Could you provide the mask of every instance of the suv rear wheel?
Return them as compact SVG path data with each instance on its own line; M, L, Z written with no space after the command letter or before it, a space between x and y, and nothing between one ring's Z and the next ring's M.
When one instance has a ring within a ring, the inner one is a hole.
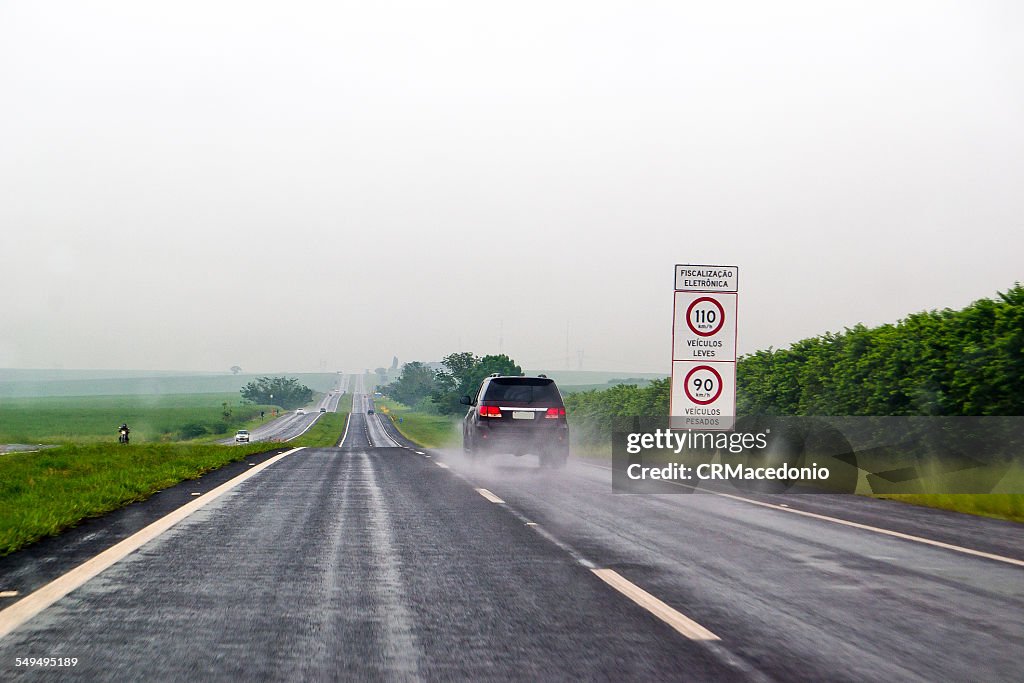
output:
M568 452L561 449L555 449L543 452L540 457L540 462L541 466L551 469L565 469L568 457Z

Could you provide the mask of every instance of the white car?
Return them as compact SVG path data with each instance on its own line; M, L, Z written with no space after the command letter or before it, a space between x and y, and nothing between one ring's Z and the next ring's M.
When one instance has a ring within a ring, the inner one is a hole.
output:
M250 443L250 432L244 429L240 429L236 431L234 439L236 443Z
M295 411L295 414L300 415L305 415L306 413L306 411L304 409L300 408Z

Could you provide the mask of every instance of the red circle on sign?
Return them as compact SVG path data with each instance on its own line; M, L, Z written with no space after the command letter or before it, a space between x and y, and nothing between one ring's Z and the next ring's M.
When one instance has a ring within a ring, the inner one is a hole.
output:
M725 312L723 307L719 301L712 297L701 297L694 300L687 309L686 316L686 321L687 325L692 332L703 337L711 336L719 332L722 328L725 322ZM717 325L713 330L706 332L696 329L691 320L691 315L695 306L704 302L711 302L719 310L719 320Z
M711 403L718 399L721 394L723 386L721 375L713 368L707 365L703 365L694 368L687 374L684 380L684 391L690 400L699 405L706 405ZM714 396L706 400L700 400L693 397L690 392L690 380L693 374L701 370L706 370L712 373L715 377L718 383L717 391L715 392Z

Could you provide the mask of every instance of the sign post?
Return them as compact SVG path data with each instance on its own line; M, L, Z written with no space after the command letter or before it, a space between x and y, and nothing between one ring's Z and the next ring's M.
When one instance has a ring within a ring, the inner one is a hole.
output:
M736 362L738 266L675 265L672 374L670 396L670 426L677 429L728 430L734 428L736 408Z

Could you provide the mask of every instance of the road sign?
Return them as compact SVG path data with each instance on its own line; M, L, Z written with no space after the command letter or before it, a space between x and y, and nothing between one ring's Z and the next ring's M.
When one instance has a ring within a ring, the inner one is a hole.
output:
M719 266L680 264L675 266L675 291L738 292L738 266Z
M699 405L706 405L714 403L721 396L723 387L723 379L721 373L711 366L704 364L689 368L683 381L683 388L687 399Z
M675 282L673 324L672 374L670 397L670 424L674 429L728 430L734 428L736 393L736 354L738 279L738 266L675 265Z
M736 322L737 294L731 293L675 292L675 303L673 345L673 360L693 360L697 361L736 360Z
M726 430L733 428L735 421L735 362L708 362L674 361L672 371L671 405L672 409L670 425L673 429Z

